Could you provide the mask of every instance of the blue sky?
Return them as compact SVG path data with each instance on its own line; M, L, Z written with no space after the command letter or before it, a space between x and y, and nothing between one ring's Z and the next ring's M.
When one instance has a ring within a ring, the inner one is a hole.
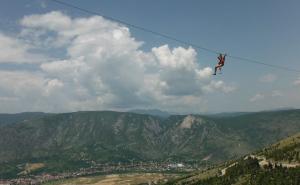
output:
M75 61L79 61L86 65L89 61L79 57L87 58L92 54L80 51L80 56L74 53L70 55L67 51L76 46L75 39L85 35L79 31L71 38L58 47L51 43L57 35L65 33L66 29L61 27L54 29L39 22L45 20L41 17L54 11L61 13L57 17L69 17L74 23L77 19L84 18L89 19L91 16L49 1L25 0L21 1L13 0L1 0L0 5L0 29L3 39L8 38L21 45L19 49L20 56L26 57L26 61L19 62L20 58L15 56L11 62L5 57L0 63L0 76L7 78L0 82L0 103L8 106L1 107L1 112L41 111L52 112L63 112L81 110L125 110L137 108L156 108L178 112L195 112L255 111L285 107L292 107L299 108L300 102L298 95L300 91L300 74L228 58L222 74L214 77L210 75L196 81L192 81L195 75L206 67L214 68L217 55L194 48L194 53L188 50L189 46L134 29L129 27L129 37L144 43L135 48L135 43L131 43L135 50L128 50L135 56L136 50L141 51L146 55L151 55L147 65L135 71L130 71L127 67L136 64L128 63L118 63L117 60L141 60L127 56L111 55L108 61L102 61L103 57L98 58L92 66L88 66L99 70L99 74L89 78L100 80L103 87L98 88L99 84L90 82L84 73L69 77L57 73L49 72L49 64L58 61L70 61L68 69L76 65ZM162 33L209 48L233 55L262 61L266 63L285 66L299 70L298 52L300 48L300 36L299 10L300 2L295 0L282 1L278 0L250 1L231 0L227 1L216 0L160 1L132 0L123 1L109 0L95 1L63 0L81 7ZM165 53L179 47L183 48L178 55L170 56L166 59ZM114 43L111 49L122 52L122 41ZM29 16L34 14L40 17L32 17L25 23L21 23L25 16ZM33 37L31 33L40 33L42 29L45 33L38 37ZM26 81L21 80L25 78L34 78L29 82L36 81L33 85ZM180 64L181 60L191 60L193 63ZM120 73L119 78L128 80L115 80L115 73ZM93 37L107 34L99 31L96 35L88 35ZM28 84L25 92L21 93L24 84ZM194 66L196 70L186 69L188 65ZM172 68L171 61L175 62L178 68ZM0 46L5 51L11 52L6 46ZM54 18L49 24L58 24ZM168 50L159 47L168 44ZM78 89L80 93L75 95L73 90ZM101 63L110 62L109 67ZM150 83L155 83L153 87L145 82ZM134 81L141 78L145 81ZM99 44L98 49L105 46ZM163 84L159 88L156 84ZM31 36L27 35L30 29ZM28 62L30 59L37 62ZM30 90L29 86L35 87ZM192 57L195 52L196 56Z

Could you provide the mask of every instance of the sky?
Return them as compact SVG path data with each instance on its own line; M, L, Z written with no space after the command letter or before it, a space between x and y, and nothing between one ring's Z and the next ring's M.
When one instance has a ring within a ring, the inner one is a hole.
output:
M299 57L300 45L299 0L256 0L248 1L230 0L226 1L218 0L168 0L164 1L128 0L123 1L117 0L61 0L95 12L105 16L92 15L55 3L50 0L0 0L0 113L10 113L34 111L53 112L64 112L98 110L106 110L125 111L133 109L158 109L179 113L207 113L245 111L256 111L287 108L300 108L300 73L254 64L228 57L221 74L213 76L213 69L217 61L217 54L212 53L145 32L103 17L108 16L189 42L224 53L300 70Z

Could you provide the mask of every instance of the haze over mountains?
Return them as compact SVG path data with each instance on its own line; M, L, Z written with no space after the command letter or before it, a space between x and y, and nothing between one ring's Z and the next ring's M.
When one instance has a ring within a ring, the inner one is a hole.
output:
M300 131L300 110L289 110L285 111L251 113L244 115L214 117L194 115L173 115L167 118L135 113L104 111L82 112L55 114L36 114L32 117L28 117L19 123L0 125L0 163L11 166L8 168L1 168L1 174L14 175L18 173L17 165L28 162L40 162L45 163L44 171L74 169L88 165L90 161L104 162L148 161L152 160L163 161L201 162L216 163L246 154Z

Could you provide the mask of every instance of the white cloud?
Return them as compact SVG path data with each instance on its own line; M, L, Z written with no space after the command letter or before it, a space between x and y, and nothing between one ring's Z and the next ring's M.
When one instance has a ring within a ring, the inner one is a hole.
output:
M130 30L126 27L98 16L83 18L72 18L60 12L55 11L46 14L25 16L21 21L22 29L21 36L35 47L44 46L52 49L61 48L66 51L65 56L60 59L42 63L40 67L41 71L37 73L11 72L1 72L0 76L7 74L6 81L0 78L0 92L4 93L0 102L5 104L14 100L17 104L10 104L11 111L15 105L15 110L20 111L19 109L29 111L35 110L52 111L64 111L110 109L129 109L137 107L152 107L165 109L173 111L184 111L195 110L207 103L202 94L216 92L229 93L235 90L235 86L230 86L220 80L211 80L212 71L210 67L201 68L196 61L197 53L192 47L185 48L181 47L171 48L167 45L152 48L148 53L141 49L142 43L131 36ZM9 84L15 84L8 89ZM7 97L12 94L12 100Z
M226 93L228 93L233 92L236 88L235 86L231 86L227 85L222 81L216 81L212 80L208 85L204 86L204 90L208 92L212 92L216 90Z
M0 32L0 49L1 53L0 58L0 63L35 63L43 61L42 56L35 54L30 53L29 51L31 48L30 46L26 44L21 40L8 36Z
M250 99L249 101L251 102L255 102L261 100L265 98L265 95L261 94L262 93L258 93L251 98Z
M256 102L264 99L268 99L273 101L273 100L269 98L275 98L282 97L283 95L281 91L277 90L274 90L269 93L259 93L255 94L252 98L249 99L250 102Z
M277 81L277 76L273 74L267 74L263 76L259 79L260 82L267 83L271 83L275 81L276 79Z
M41 28L48 29L52 31L57 31L69 28L71 24L71 19L67 16L58 11L54 11L49 13L41 15L39 14L35 15L25 16L21 21L21 23L23 26L35 28Z
M32 74L24 72L18 72L0 71L0 98L1 104L0 111L5 112L10 111L18 109L17 107L21 107L26 110L26 109L31 110L36 104L40 100L38 100L41 96L42 92L42 88L44 81L43 77L38 74ZM33 107L28 107L31 105Z
M206 79L210 77L212 73L212 69L209 67L205 67L204 69L198 70L195 72L197 73L196 78L202 79Z
M164 67L175 68L173 69L183 68L187 70L192 70L197 67L195 62L196 56L196 51L192 48L190 47L187 49L181 47L175 48L171 51L168 45L164 45L157 48L155 46L152 50L152 51L157 58L161 66Z
M271 93L271 97L279 97L284 95L278 90L273 90Z
M48 96L52 93L52 91L62 88L64 85L65 84L61 81L57 79L53 79L49 80L46 84L45 93L46 91L45 95Z
M293 84L297 86L299 86L300 84L300 77L294 81Z

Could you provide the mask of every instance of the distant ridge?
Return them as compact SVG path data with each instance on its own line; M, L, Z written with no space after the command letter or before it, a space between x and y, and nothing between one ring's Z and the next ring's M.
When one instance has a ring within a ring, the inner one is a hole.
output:
M291 107L280 107L282 108L277 108L273 109L260 111L261 112L265 112L278 111L286 111L293 110L297 110L297 108Z
M166 111L164 111L157 109L134 109L127 112L130 112L140 114L144 114L148 115L157 116L162 118L166 118L170 116L172 114Z
M203 114L209 117L231 117L240 116L253 113L254 112L225 112L221 113L207 114Z
M246 112L221 112L201 114L200 112L200 115L204 115L210 117L232 117L245 115L249 114L253 114L263 112L270 112L285 111L300 110L300 109L298 109L291 107L284 107L280 108L277 108L273 109L265 110L250 112L244 111Z
M5 113L0 113L0 125L12 124L20 122L27 120L37 119L43 117L47 115L51 115L49 113L37 112L24 112L20 113L13 114Z

